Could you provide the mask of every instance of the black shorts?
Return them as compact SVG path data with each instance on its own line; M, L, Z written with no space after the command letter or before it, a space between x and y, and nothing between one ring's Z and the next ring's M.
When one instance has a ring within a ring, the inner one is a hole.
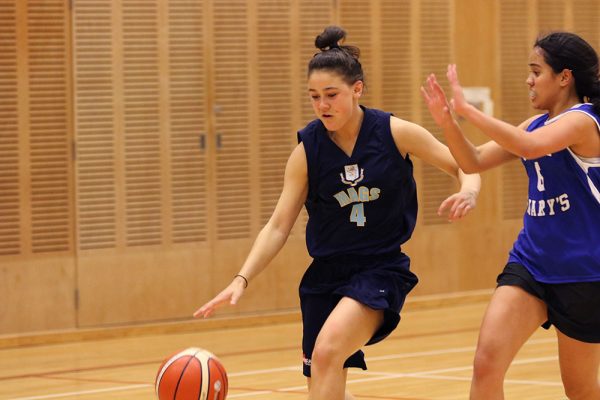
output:
M303 323L303 338L302 342L303 358L303 374L310 377L310 368L312 353L317 337L323 325L342 297L349 297L373 309L384 311L384 321L366 345L373 344L382 340L396 328L400 319L400 311L407 295L417 283L419 279L409 270L410 258L401 252L380 256L345 256L314 260L305 273L301 281L299 290ZM359 350L346 360L343 368L354 367L366 369L363 352Z
M534 296L542 300L547 305L548 319L542 326L547 330L552 324L562 333L576 340L589 343L600 343L600 282L584 282L553 284L542 283L535 280L525 267L516 263L509 263L497 279L498 286L517 286Z

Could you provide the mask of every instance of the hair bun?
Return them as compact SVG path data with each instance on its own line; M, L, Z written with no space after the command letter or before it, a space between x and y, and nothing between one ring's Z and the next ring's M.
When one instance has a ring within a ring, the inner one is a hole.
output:
M345 38L346 34L345 30L338 26L327 26L321 34L316 37L315 42L315 47L319 48L322 51L330 50L331 49L340 47L339 42Z

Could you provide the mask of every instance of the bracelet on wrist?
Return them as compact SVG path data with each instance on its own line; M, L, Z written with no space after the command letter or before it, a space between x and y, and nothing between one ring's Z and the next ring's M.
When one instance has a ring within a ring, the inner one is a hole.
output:
M236 274L234 277L234 278L239 277L243 279L244 281L244 288L247 288L248 286L248 279L244 276L240 274Z

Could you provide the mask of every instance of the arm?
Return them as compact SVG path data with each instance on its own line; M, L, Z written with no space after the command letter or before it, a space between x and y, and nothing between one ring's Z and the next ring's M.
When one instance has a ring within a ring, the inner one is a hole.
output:
M460 127L451 114L449 105L444 92L433 74L427 78L426 86L421 88L423 97L436 124L441 127L451 152L463 171L471 173L484 171L516 158L516 156L503 148L498 143L491 141L479 146L473 145L464 135Z
M429 131L418 125L392 117L391 121L392 133L396 144L401 154L412 154L456 178L460 184L460 190L446 199L440 206L438 214L448 213L448 217L450 221L462 218L475 206L481 183L479 174L465 174L459 168L448 148L434 137Z
M528 133L524 131L533 118L529 119L517 127L483 113L465 100L459 81L455 65L449 65L447 75L449 81L451 85L453 96L452 104L456 113L469 121L487 135L500 146L512 154L528 159L533 159L562 150L568 147L576 146L582 146L586 136L585 132L595 132L596 130L592 120L576 113L568 113L557 121Z
M306 199L308 191L308 178L306 157L303 144L299 144L294 150L288 160L285 172L283 189L272 216L257 236L248 256L238 274L244 277L236 276L230 284L212 300L202 306L194 313L194 317L209 317L217 307L226 303L235 304L241 296L248 282L262 271L283 247L298 216Z

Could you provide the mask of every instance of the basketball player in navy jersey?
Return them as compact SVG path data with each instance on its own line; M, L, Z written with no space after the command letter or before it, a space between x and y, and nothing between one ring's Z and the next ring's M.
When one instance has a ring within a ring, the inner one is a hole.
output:
M498 285L483 319L475 357L470 399L503 400L503 382L506 371L519 349L540 325L548 329L551 324L556 328L561 375L566 394L570 400L600 400L600 386L598 379L600 355L600 90L598 56L592 47L577 35L565 32L556 32L537 39L529 59L529 74L526 81L533 107L547 112L530 118L516 127L484 114L465 101L454 64L449 66L447 76L452 87L454 112L472 123L493 140L475 148L464 136L452 116L444 93L434 76L430 76L422 92L433 117L442 128L452 152L463 170L473 172L486 170L520 157L529 178L529 198L523 227L509 255L508 264L498 278Z
M406 296L418 281L409 268L409 259L399 248L411 236L417 217L417 198L411 156L416 156L457 178L461 184L460 191L452 195L441 204L439 211L452 220L460 219L474 207L480 184L479 175L464 175L446 147L422 127L394 117L387 113L358 105L365 84L357 47L339 44L346 36L340 27L328 27L316 40L315 44L321 51L312 58L308 66L308 92L317 118L298 133L299 143L290 156L286 168L282 193L271 218L259 234L247 259L232 283L213 299L196 311L195 316L209 316L218 305L237 302L251 279L264 269L283 246L304 204L309 214L306 237L308 250L314 260L301 280L300 293L303 327L304 374L308 377L309 400L348 400L354 398L345 389L348 366L367 369L361 347L381 341L398 325L400 312Z

